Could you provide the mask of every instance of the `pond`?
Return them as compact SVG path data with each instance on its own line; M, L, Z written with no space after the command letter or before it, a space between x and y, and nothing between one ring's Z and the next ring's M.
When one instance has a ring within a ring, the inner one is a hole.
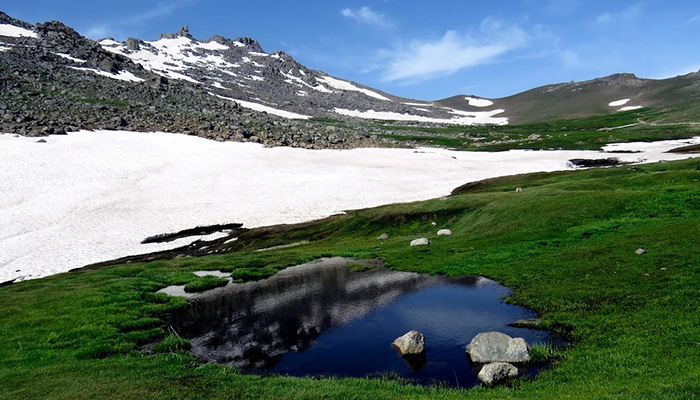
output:
M523 337L529 344L549 342L548 332L507 326L516 320L537 317L532 311L504 303L502 299L510 294L510 290L494 281L481 277L444 277L388 270L377 261L363 261L361 266L355 261L339 258L334 258L288 268L265 280L229 285L190 298L190 305L172 315L170 323L177 332L190 340L194 354L210 361L233 366L244 372L261 374L276 373L297 376L377 377L386 375L404 378L419 384L438 384L457 387L471 387L479 382L465 352L465 347L474 336L481 332L497 330L514 337ZM406 361L391 345L394 339L415 328L426 336L425 357ZM532 375L537 372L533 366L523 373Z

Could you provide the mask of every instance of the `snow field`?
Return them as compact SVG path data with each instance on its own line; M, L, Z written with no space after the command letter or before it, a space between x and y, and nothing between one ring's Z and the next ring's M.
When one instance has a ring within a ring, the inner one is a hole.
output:
M353 209L440 197L448 194L456 187L468 182L492 177L539 171L565 170L570 158L605 158L611 154L591 151L556 151L460 152L437 149L393 149L307 150L281 147L270 148L248 143L220 142L179 134L114 131L81 132L47 137L47 143L37 143L37 139L6 134L0 136L0 259L0 282L22 277L36 278L62 272L91 263L181 246L199 237L163 244L139 244L145 237L204 225L237 222L249 227L306 221ZM640 150L644 152L615 154L624 161L653 161L686 158L692 155L664 154L669 148L700 142L700 138L688 141L610 145L609 149Z

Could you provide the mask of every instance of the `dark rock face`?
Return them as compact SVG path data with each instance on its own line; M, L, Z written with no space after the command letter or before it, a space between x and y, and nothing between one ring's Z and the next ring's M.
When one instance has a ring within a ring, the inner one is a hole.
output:
M33 26L30 24L26 22L15 19L4 13L0 11L0 24L7 24L20 27L25 29L32 30Z
M574 166L581 167L595 167L614 166L620 164L620 160L616 158L605 158L601 159L572 159L568 161Z

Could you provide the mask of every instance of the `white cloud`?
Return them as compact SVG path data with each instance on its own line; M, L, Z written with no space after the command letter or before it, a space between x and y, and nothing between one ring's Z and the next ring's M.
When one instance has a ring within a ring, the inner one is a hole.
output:
M130 24L137 25L154 19L171 15L174 11L187 6L192 2L188 0L183 1L161 3L154 8L146 10L142 13L134 15L124 20L124 24Z
M108 22L103 22L89 27L84 36L94 39L100 39L106 37L114 37L121 40L123 36L120 31L124 30L124 26L142 25L147 23L151 20L168 16L180 9L193 5L198 0L178 0L180 1L162 2L153 8L144 10L140 13L136 13L126 17L120 16L115 16L114 19Z
M448 31L439 39L431 41L416 40L391 51L383 51L382 56L389 59L387 66L384 70L383 77L385 81L421 81L453 74L462 69L492 62L499 56L509 51L526 45L529 40L529 34L516 26L508 27L501 22L490 18L483 21L477 36L461 34L456 31Z
M694 23L698 21L700 21L700 15L697 15L689 19L688 20L687 22L690 23Z
M639 6L630 6L618 13L606 12L597 16L596 18L596 22L601 23L605 23L623 21L628 21L636 19L642 14L642 8Z
M341 10L341 15L347 18L352 19L365 24L372 25L384 28L390 28L392 25L390 21L383 15L385 14L375 12L369 7L366 6L355 10L348 8Z

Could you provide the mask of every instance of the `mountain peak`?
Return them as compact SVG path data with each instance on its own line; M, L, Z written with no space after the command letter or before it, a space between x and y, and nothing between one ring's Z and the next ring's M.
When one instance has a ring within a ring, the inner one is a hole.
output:
M259 43L255 40L249 37L239 37L235 39L235 42L238 42L244 45L254 51L263 53L264 51Z
M161 34L158 39L174 39L180 37L185 37L190 39L194 39L192 35L190 34L188 26L183 26L175 33L171 33Z

